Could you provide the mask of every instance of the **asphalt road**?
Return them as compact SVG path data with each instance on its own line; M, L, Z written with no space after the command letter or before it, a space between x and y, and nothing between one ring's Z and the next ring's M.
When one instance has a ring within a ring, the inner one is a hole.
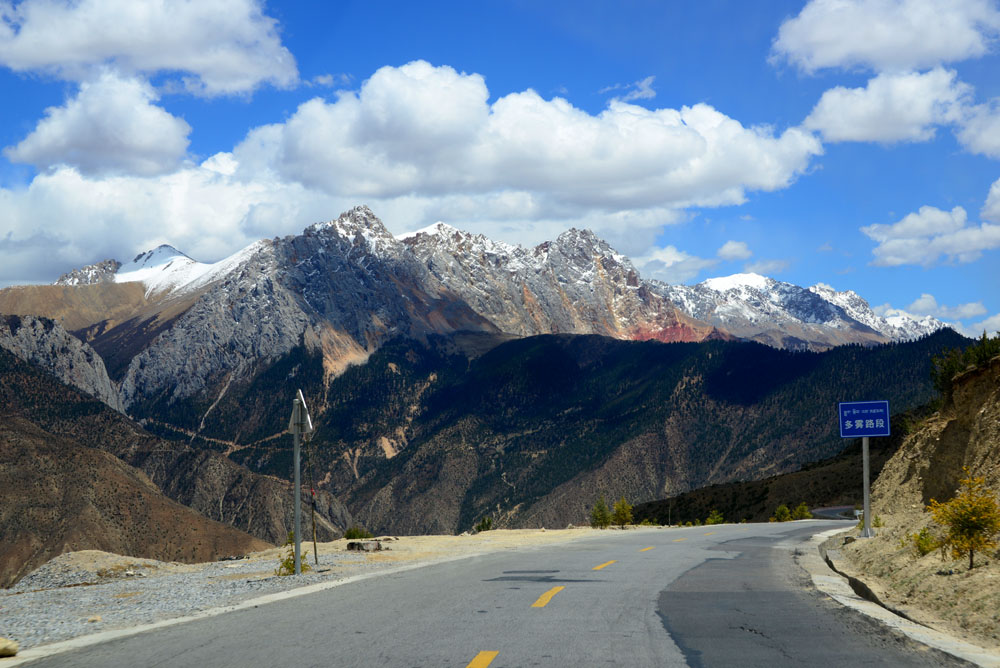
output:
M360 581L313 594L109 642L35 661L32 666L240 667L377 666L407 667L602 666L926 666L961 665L948 657L902 639L813 590L792 555L813 534L844 523L814 521L785 524L757 524L623 532L611 531L574 543L492 554Z

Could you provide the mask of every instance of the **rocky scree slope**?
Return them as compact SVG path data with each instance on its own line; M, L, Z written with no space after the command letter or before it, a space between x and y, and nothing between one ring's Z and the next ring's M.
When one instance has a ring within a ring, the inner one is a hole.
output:
M124 410L117 389L108 376L102 359L90 346L71 335L59 324L48 319L29 316L0 316L0 346L22 359L47 370L62 381L96 398L119 412Z

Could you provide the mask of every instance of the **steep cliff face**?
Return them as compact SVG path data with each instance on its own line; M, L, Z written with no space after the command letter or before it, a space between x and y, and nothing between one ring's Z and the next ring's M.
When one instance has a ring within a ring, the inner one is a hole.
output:
M967 467L972 475L984 477L988 486L996 493L1000 493L1000 356L990 361L985 367L969 371L956 378L954 384L953 402L916 429L886 466L873 488L874 511L927 521L922 510L932 497L942 501L951 498L965 474L962 467Z
M98 399L119 412L123 412L123 405L116 388L109 378L102 358L88 345L66 332L60 324L48 319L30 316L0 315L0 347L5 348L21 359L45 369L64 382Z

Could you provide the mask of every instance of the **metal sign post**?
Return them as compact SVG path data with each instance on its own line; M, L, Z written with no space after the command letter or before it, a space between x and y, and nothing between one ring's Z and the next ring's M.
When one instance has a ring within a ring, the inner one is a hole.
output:
M888 401L871 401L867 402L841 402L838 407L841 438L853 438L862 437L863 461L863 518L864 524L861 537L868 538L873 536L871 528L870 483L869 436L890 436L890 425Z
M302 392L298 390L297 395L293 402L293 409L288 430L293 434L294 444L294 454L293 458L294 474L294 571L296 575L301 574L301 509L300 486L300 445L301 435L311 433L313 429L311 421Z

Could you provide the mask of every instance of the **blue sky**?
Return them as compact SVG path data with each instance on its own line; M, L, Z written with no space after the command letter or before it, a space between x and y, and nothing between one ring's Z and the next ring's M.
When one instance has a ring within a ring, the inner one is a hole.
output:
M747 270L806 286L822 283L861 294L875 307L934 315L971 332L1000 329L1000 8L995 0L866 0L645 2L257 3L251 0L0 2L0 285L53 281L61 272L109 257L125 260L158 243L170 243L201 261L215 261L262 237L290 234L362 202L370 205L394 233L406 232L439 221L525 246L553 238L568 227L590 227L631 257L644 275L683 284Z

